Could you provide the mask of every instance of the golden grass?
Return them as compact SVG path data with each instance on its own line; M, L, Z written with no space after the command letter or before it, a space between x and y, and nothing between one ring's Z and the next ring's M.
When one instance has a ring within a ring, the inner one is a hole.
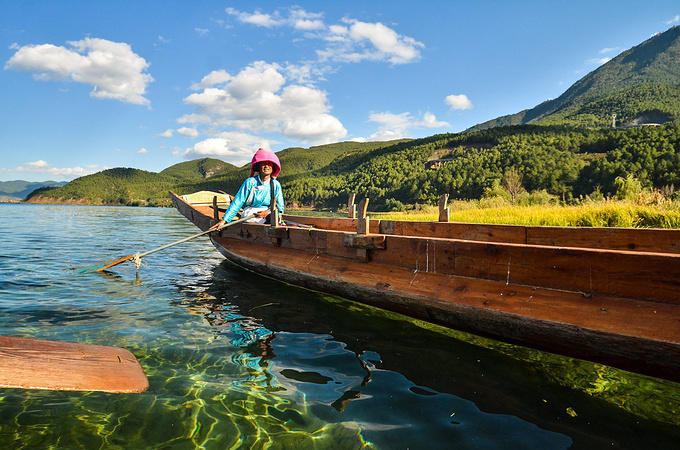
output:
M625 201L603 201L571 206L545 205L522 206L480 207L476 202L453 202L450 206L450 221L476 223L559 226L631 227L680 228L680 209L677 204L657 205L641 205ZM375 219L421 221L433 221L438 219L438 209L431 206L417 211L380 213L370 213Z

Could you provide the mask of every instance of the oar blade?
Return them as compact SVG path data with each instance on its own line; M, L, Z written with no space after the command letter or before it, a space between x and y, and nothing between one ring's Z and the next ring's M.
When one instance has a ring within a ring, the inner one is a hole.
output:
M148 387L148 380L135 356L127 350L117 347L5 336L0 336L0 388L11 388L80 391L100 391L114 393L137 393L145 391Z
M133 259L135 255L131 254L132 255L127 255L114 260L110 260L94 265L75 270L80 273L85 273L100 272L114 266L129 260Z

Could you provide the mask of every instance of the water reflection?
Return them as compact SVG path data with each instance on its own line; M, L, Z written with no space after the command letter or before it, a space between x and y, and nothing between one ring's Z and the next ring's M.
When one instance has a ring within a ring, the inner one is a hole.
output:
M601 401L563 380L555 381L555 372L576 371L589 376L603 366L498 343L499 348L487 348L478 342L487 340L463 333L452 332L448 334L424 329L417 322L359 304L292 287L251 273L225 262L219 265L187 307L203 311L205 319L216 326L214 332L224 334L219 324L240 323L226 334L247 330L246 343L257 329L268 338L244 346L250 358L261 359L255 364L266 369L269 388L283 387L286 392L302 393L312 412L329 421L358 424L369 441L390 444L409 441L408 432L403 437L393 429L418 429L429 436L440 436L445 441L453 438L451 427L474 428L475 420L502 431L501 423L512 423L513 430L504 430L497 436L522 435L516 443L521 446L533 441L538 433L526 430L516 422L552 431L550 447L603 445L618 444L625 447L649 444L651 438L662 445L680 437L675 423L658 424L658 419L644 419L623 412L613 404ZM380 411L390 419L378 424L365 411ZM616 371L637 380L647 378ZM658 434L659 426L669 434ZM254 291L247 286L258 286Z

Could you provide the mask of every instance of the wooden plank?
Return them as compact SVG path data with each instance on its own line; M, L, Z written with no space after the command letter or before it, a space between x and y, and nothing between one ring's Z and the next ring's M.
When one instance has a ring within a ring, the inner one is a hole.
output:
M612 228L603 229L597 228L534 227L527 227L527 244L558 246L583 247L647 252L680 253L680 229L646 229Z
M386 235L385 251L373 253L372 258L377 263L396 265L420 272L429 272L499 281L511 284L517 284L579 292L589 295L608 295L669 303L680 304L680 255L664 253L651 253L579 248L570 248L470 241L449 239L421 238Z
M114 393L141 393L149 387L148 381L140 365L132 353L122 348L5 336L0 336L0 387L49 390L86 391L98 391Z
M369 249L373 250L378 249L385 249L385 235L362 235L348 234L344 236L344 246L361 249Z

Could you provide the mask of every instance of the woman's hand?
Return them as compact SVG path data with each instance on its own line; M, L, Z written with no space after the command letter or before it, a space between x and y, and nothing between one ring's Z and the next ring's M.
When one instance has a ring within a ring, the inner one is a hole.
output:
M217 230L225 225L227 223L223 220L218 221L216 224L209 228L209 230Z
M255 216L259 218L265 218L270 214L270 210L262 210L264 211L260 211L256 213L255 212Z

